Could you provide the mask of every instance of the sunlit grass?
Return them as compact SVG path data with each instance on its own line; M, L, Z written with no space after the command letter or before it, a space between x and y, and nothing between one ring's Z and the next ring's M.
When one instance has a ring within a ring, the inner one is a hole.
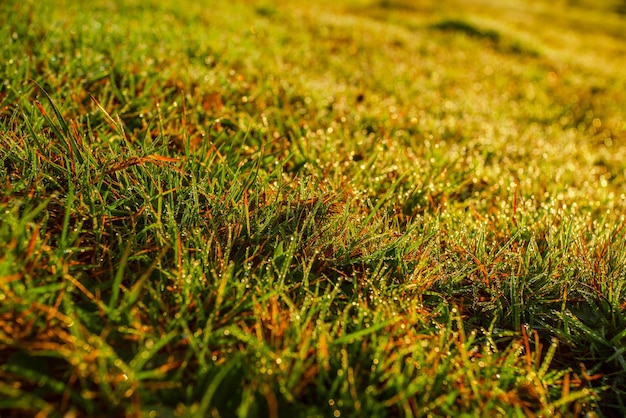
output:
M625 413L626 265L625 231L626 173L623 5L617 1L554 5L545 1L439 1L243 2L209 4L138 1L126 2L5 2L1 5L0 178L0 409L9 416L298 416L557 415L620 416Z

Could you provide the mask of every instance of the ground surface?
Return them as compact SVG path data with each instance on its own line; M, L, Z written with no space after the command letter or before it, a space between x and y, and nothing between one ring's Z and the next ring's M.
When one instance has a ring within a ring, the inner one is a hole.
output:
M428 416L624 415L626 391L626 116L626 4L622 1L460 1L356 0L308 2L238 1L7 1L0 4L0 369L1 416Z

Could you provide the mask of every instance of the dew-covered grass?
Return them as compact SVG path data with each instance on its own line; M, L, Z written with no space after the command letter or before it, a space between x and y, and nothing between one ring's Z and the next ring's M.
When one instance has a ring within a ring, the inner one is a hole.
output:
M171 416L623 416L626 412L626 117L626 43L626 7L623 1L424 0L258 1L7 1L0 3L0 277L0 415L4 417Z

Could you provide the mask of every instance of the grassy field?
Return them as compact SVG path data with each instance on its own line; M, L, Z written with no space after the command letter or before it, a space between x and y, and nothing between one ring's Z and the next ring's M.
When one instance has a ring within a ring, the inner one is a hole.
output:
M625 1L469 0L203 1L111 0L3 0L0 6L0 417L153 417L254 416L359 417L412 416L625 416L626 410L626 5Z

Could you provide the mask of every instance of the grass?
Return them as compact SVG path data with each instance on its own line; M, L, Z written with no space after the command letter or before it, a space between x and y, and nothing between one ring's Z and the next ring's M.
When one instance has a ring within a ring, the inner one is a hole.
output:
M0 410L3 416L364 416L623 416L626 412L626 165L624 2L423 1L257 2L243 0L206 5L188 1L6 1L0 4L0 81L0 242Z

